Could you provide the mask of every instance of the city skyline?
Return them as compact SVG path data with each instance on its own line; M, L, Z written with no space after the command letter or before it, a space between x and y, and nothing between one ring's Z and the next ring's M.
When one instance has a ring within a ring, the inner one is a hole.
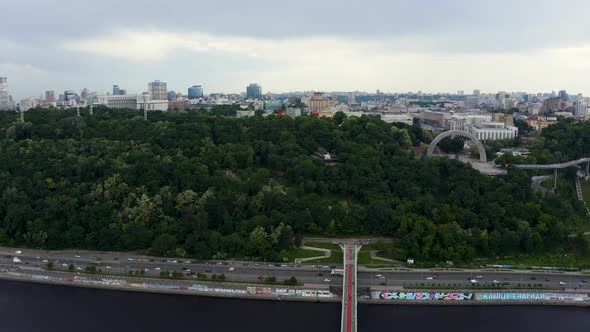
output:
M331 0L319 3L306 0L289 4L278 4L263 0L254 8L246 3L231 0L205 4L181 0L163 15L157 6L137 6L106 0L104 5L89 11L85 4L70 0L62 0L58 4L35 0L4 4L5 28L0 33L0 76L9 77L9 90L16 99L40 95L46 90L61 91L86 87L92 91L109 91L114 83L136 93L145 92L145 84L157 78L169 83L169 90L182 91L195 84L203 84L209 92L241 93L249 82L258 82L266 92L313 91L407 91L444 92L479 89L486 92L509 91L543 92L559 89L590 94L586 77L590 76L590 39L585 32L590 29L590 23L584 16L590 9L590 3L578 0L561 1L560 8L577 8L566 15L555 15L553 2L524 0L516 1L499 0L486 7L468 0L438 1L373 1L343 5ZM199 20L185 20L186 13L199 13ZM30 20L21 20L22 13L29 13ZM553 24L543 23L548 16Z

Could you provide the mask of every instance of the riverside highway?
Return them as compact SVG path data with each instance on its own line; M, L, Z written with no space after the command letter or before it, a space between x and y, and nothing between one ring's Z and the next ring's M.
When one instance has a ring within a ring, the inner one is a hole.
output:
M73 264L76 270L83 269L99 258L103 264L96 266L106 274L127 274L129 270L143 270L146 276L159 276L162 270L182 272L188 279L187 273L225 274L227 280L258 282L269 276L273 276L280 282L294 276L299 282L310 285L320 285L342 287L342 276L331 276L332 266L318 265L271 264L260 262L204 261L152 257L127 253L90 252L86 251L47 251L23 249L0 248L0 265L4 268L15 268L38 269L45 268L48 262L53 262L55 270L68 270L69 265ZM508 288L533 284L554 289L590 289L590 275L577 272L496 271L488 269L480 270L439 271L429 270L391 271L364 268L359 266L358 272L357 287L372 287L378 289L393 289L404 286L408 287L434 284L443 287L469 288L473 284L471 280L476 280L478 285L490 285L503 284ZM14 263L14 257L18 257L19 263ZM343 268L340 263L336 268Z

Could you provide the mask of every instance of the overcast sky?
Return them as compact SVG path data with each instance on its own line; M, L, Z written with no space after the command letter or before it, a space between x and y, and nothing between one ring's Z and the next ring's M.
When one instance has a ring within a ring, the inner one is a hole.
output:
M590 96L590 0L368 0L360 1L338 0L216 0L136 1L114 0L23 0L13 1L5 0L0 7L0 76L8 76L10 92L17 97L39 96L44 90L87 89L108 92L115 83L133 93L146 91L148 82L157 79L168 82L169 89L185 93L188 85L203 84L206 92L241 92L249 82L262 84L264 92L283 92L308 90L405 92L409 91L446 92L481 90L492 93L500 90L536 92L565 89L572 94L580 92Z

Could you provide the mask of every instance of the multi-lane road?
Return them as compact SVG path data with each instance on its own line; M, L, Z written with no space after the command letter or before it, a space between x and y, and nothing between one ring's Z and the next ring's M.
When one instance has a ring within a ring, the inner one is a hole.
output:
M49 262L53 263L54 269L67 271L70 265L74 265L75 271L79 272L94 262L101 261L96 267L106 273L127 274L130 270L143 272L148 276L159 276L163 270L181 272L189 279L189 274L203 273L209 276L213 274L224 274L228 280L256 282L270 276L275 277L279 282L294 276L300 282L307 284L342 287L342 276L331 276L332 268L342 268L341 264L337 266L317 265L272 264L260 262L200 261L181 259L160 258L124 253L117 253L78 251L48 251L2 248L0 252L0 266L17 268L45 268ZM478 285L492 285L502 284L506 287L526 286L530 284L541 285L548 288L575 288L590 289L590 275L575 273L516 271L468 270L448 271L414 270L409 271L375 270L359 267L357 282L357 287L378 287L383 289L404 286L409 287L435 284L443 287L471 287L476 280ZM21 262L14 263L14 256Z

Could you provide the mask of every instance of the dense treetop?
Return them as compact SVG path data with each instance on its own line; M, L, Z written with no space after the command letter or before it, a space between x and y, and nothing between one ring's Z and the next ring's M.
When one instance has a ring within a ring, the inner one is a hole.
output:
M583 222L583 208L572 195L541 197L531 191L530 176L512 168L506 177L485 177L461 162L413 155L409 148L429 139L429 135L417 126L391 125L371 117L336 119L256 117L237 119L195 112L181 113L151 113L147 122L138 111L97 109L92 117L85 111L78 119L74 111L34 110L26 113L26 124L18 124L16 113L0 111L0 245L23 245L39 248L83 248L105 250L129 250L150 249L153 254L210 258L255 258L280 259L305 235L374 235L395 237L398 256L461 261L476 257L521 252L533 253L549 250L583 250L567 237L574 225ZM312 156L320 147L336 155L338 162L331 166Z

